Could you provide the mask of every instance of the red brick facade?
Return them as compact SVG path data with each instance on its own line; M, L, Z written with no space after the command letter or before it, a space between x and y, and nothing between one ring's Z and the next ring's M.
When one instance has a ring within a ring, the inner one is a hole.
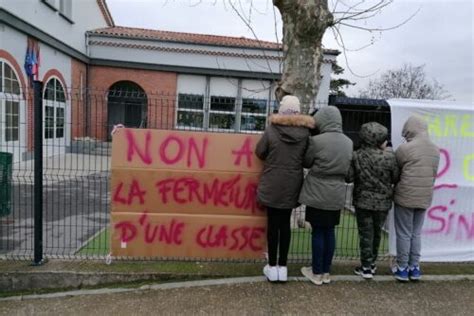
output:
M71 59L71 85L70 90L71 96L71 104L70 102L71 110L72 121L71 132L71 136L73 140L77 138L86 136L86 125L85 106L86 104L85 99L87 68L86 64L74 59Z
M66 96L65 94L66 100L70 97L69 96L67 92L69 87L67 86L66 81L63 76L58 70L53 68L54 69L49 69L44 75L42 80L45 87L51 77L55 77L59 79L65 90Z
M153 128L170 129L174 124L174 117L175 113L174 109L177 83L177 73L155 71L95 66L91 66L89 76L89 87L91 88L90 117L90 136L96 138L103 140L107 139L107 92L112 85L120 81L130 81L138 85L144 90L147 95L148 105L148 121L147 128Z

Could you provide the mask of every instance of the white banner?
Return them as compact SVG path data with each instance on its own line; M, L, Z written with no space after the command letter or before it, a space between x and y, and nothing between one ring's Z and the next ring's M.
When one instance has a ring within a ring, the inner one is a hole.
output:
M394 150L402 143L401 132L405 121L412 115L418 115L427 121L431 139L440 149L441 158L436 181L433 201L431 207L427 210L422 233L422 261L439 262L474 261L474 105L465 105L452 102L388 99L391 108L392 136ZM393 223L393 216L390 216L390 254L396 255L395 233Z

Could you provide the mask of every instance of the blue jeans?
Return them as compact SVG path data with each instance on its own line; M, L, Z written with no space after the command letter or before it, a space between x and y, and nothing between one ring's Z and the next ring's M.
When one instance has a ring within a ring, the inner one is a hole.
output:
M314 274L330 273L330 270L335 249L335 227L333 226L328 227L312 226L312 269Z

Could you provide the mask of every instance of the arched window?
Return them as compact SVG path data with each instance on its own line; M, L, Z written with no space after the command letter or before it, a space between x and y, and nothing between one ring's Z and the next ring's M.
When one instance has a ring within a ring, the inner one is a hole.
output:
M6 142L14 142L19 141L20 117L20 100L21 102L20 84L17 76L12 67L4 60L0 60L0 94L4 94L0 101L1 108L0 109L1 118L4 128L0 133L3 134L2 140Z
M66 98L64 88L59 79L52 77L47 83L44 90L44 139L62 139L65 135L65 116Z
M112 85L109 89L107 97L108 103L108 135L110 135L114 125L118 124L122 124L126 127L133 128L146 128L147 124L147 115L148 107L147 96L144 90L136 83L129 81L119 81Z

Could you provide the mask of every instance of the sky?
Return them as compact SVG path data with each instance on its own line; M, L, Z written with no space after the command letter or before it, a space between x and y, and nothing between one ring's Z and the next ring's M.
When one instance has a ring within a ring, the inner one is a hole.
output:
M353 28L341 26L340 30L346 49L338 45L331 30L326 31L323 41L324 47L344 51L338 58L338 63L347 70L342 76L357 84L346 91L349 96L357 96L359 90L365 88L370 79L375 79L384 71L401 67L405 62L414 65L425 65L425 70L429 79L435 79L444 86L453 99L462 102L474 103L474 38L473 22L474 12L473 0L396 0L379 14L370 19L358 22L358 26L374 28L388 28L399 24L415 14L411 20L396 29L382 32L368 32ZM281 19L278 11L269 0L106 0L116 25L174 31L254 38L271 41L281 41ZM236 8L244 18L249 19L253 32L246 25L230 5L229 1L233 2ZM338 8L343 9L342 3L350 5L360 0L340 0ZM367 5L373 4L376 0L367 0ZM356 50L369 44L365 49ZM329 0L330 4L338 0Z

